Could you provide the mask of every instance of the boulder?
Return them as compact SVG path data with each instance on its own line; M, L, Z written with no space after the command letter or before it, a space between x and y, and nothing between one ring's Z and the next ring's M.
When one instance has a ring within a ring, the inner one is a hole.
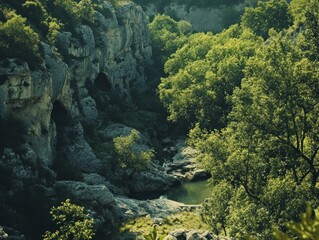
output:
M162 219L168 217L169 215L177 213L183 211L194 211L200 208L198 205L186 205L182 203L177 202L168 199L162 198L151 200L141 200L131 199L124 197L115 197L116 203L120 210L120 215L121 219L126 220L130 219L144 216L149 215L154 221L158 221L158 219Z
M94 127L98 126L99 125L98 116L98 112L96 106L96 104L92 97L88 96L83 98L79 101L79 107L81 115L80 116L81 122L84 123L85 126Z
M107 180L102 176L95 173L91 173L87 174L83 174L84 182L89 185L101 185L101 184L106 186L113 194L118 195L124 195L124 194L123 190L110 183L109 181L105 181Z
M168 174L175 177L183 182L192 181L197 181L207 179L210 177L210 174L204 170L200 163L196 159L199 153L196 149L186 145L184 137L177 140L177 141L174 147L173 147L176 152L175 156L172 158L172 162L165 163L165 169Z
M214 236L208 231L198 230L178 229L168 233L170 234L163 239L166 240L231 240L230 238Z
M141 192L162 192L169 189L170 187L175 186L180 184L180 182L176 177L166 174L163 167L153 162L152 163L150 169L144 172L136 173L132 176L132 181L129 182L129 187L130 191L134 193Z
M66 144L63 151L66 158L71 167L78 171L86 173L98 173L103 171L103 165L101 161L97 158L92 149L85 139L83 133L84 135L83 126L79 123L75 123L74 125L69 127L65 129L64 136L65 136Z
M113 204L115 201L114 196L105 185L88 185L82 182L68 181L57 181L54 187L59 195L68 197L72 199L77 202L84 203L88 205L96 205L105 206Z
M186 233L186 239L189 240L214 240L217 239L213 237L211 233L209 233L209 231L200 232L195 230L192 230Z

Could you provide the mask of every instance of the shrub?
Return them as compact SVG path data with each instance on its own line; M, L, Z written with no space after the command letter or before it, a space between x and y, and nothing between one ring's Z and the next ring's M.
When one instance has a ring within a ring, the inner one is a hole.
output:
M43 236L45 240L70 240L68 239L77 240L86 240L91 239L94 235L93 227L94 219L90 218L88 214L85 214L83 207L76 205L71 203L69 199L65 200L67 201L61 203L61 205L57 207L53 207L50 212L53 220L59 228L54 232L47 231Z
M16 14L14 10L4 10L4 13L6 20L5 22L0 22L0 54L2 58L18 58L27 62L28 62L31 67L33 67L40 62L40 58L39 47L40 40L39 36L31 27L26 24L26 19L21 16Z
M153 150L147 150L143 151L137 147L137 141L141 138L137 130L132 130L130 135L117 137L113 139L115 151L115 156L117 160L119 167L125 170L131 169L132 171L129 177L133 175L135 172L139 172L147 170L149 166L151 160L154 156Z

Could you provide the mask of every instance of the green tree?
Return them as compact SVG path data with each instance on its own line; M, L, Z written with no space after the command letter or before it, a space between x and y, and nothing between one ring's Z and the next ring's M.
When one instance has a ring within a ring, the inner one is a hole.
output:
M231 104L229 100L234 88L239 85L243 76L243 70L249 57L254 55L256 48L261 45L262 39L254 35L248 30L244 30L236 25L218 35L205 34L201 33L190 36L188 42L174 54L171 57L165 64L165 70L168 75L166 78L161 78L161 82L158 88L161 101L168 110L169 114L168 120L182 123L190 127L197 123L206 128L210 129L223 127L226 123L226 118L231 108Z
M272 27L277 31L287 28L291 25L291 17L288 8L288 4L286 0L269 0L265 1L259 1L257 7L251 7L246 9L242 17L241 22L244 27L250 28L253 32L262 37L267 38L268 36L268 32Z
M164 15L156 15L152 22L148 25L151 33L152 44L153 50L153 54L155 58L156 64L163 65L170 55L183 45L187 40L187 36L183 34L189 34L191 27L191 25L185 21L176 22L175 20L168 16L163 14Z
M78 1L70 0L54 0L54 6L56 7L56 11L53 13L58 16L59 19L62 19L65 24L70 28L75 28L73 27L82 23L91 24L95 23L95 4L90 0L81 0L77 2Z
M135 130L132 130L129 136L120 136L113 139L115 152L115 157L118 164L120 168L124 169L124 171L129 170L133 170L129 176L130 178L135 172L139 172L147 170L149 168L150 162L154 156L153 150L144 150L138 147L137 143L140 139L139 131Z
M27 18L29 22L30 22L37 27L42 35L45 36L49 44L54 45L56 42L58 34L63 25L58 19L53 17L49 11L48 12L49 7L47 6L45 1L35 0L26 0L22 5L21 14Z
M309 201L316 202L316 186L318 178L319 144L319 133L317 128L319 116L318 105L319 100L318 87L319 69L318 62L309 60L290 35L278 34L258 51L256 55L248 60L245 70L245 76L241 83L241 87L236 89L232 97L232 111L229 116L231 121L225 129L209 133L194 129L191 135L198 139L192 141L203 154L199 157L205 162L207 169L211 170L214 186L225 180L235 188L235 192L241 191L240 197L232 198L232 210L229 217L228 224L232 236L241 239L245 233L251 233L259 239L268 239L271 234L269 222L282 226L283 222L293 219L305 208L305 204ZM255 220L249 222L249 218Z
M299 34L299 42L302 48L302 50L306 52L308 57L312 60L317 61L319 60L319 6L319 2L314 0L305 1L299 0L295 0L291 2L290 9L294 18L295 22L295 26L297 30L301 30Z
M61 205L57 207L53 207L50 212L52 217L58 228L55 232L51 232L47 231L43 236L43 240L86 240L91 239L94 235L93 227L94 221L89 215L84 213L84 208L77 205L71 203L69 199L65 200L67 201L61 203Z
M26 24L26 19L15 13L15 11L5 9L3 13L6 19L6 22L0 22L0 53L2 58L18 58L27 62L28 62L31 67L35 67L39 63L41 59L39 51L39 46L40 40L39 36L31 27Z
M232 186L225 181L221 181L218 185L213 186L211 194L211 197L206 200L202 205L201 216L202 220L210 226L215 234L219 235L222 230L224 235L227 236L226 226L227 228L227 220L229 215L230 207L230 201L232 197L233 193Z

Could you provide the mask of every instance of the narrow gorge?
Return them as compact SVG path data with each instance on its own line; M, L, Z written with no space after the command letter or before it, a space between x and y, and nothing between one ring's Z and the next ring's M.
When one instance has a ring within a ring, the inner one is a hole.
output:
M0 239L9 240L191 240L250 240L317 239L319 219L319 129L319 0L160 0L151 2L143 0L0 0Z

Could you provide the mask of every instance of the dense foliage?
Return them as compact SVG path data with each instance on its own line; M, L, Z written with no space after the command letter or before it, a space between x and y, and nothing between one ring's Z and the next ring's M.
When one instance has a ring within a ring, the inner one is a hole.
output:
M18 58L27 62L33 67L37 67L41 61L41 54L39 46L40 40L53 45L56 43L57 37L59 32L66 29L72 31L77 26L81 24L87 24L92 25L95 21L96 11L102 7L91 0L56 0L52 1L42 0L19 0L15 1L9 0L0 1L0 54L2 58ZM116 0L112 0L113 4L115 4Z
M80 206L71 203L69 199L65 200L67 201L61 203L61 205L57 207L53 207L51 211L52 218L58 227L58 229L54 232L47 231L44 235L44 240L67 240L71 239L76 240L86 240L90 239L94 236L93 225L94 221L89 215L84 212L84 208Z
M131 175L137 172L145 171L149 168L150 162L154 156L154 152L151 150L145 150L140 148L137 144L141 137L137 130L132 130L128 136L120 136L113 139L115 152L115 158L117 162L119 167L125 170L131 170Z
M16 57L33 63L35 62L39 62L40 58L39 49L39 44L40 40L39 36L31 27L26 24L26 19L12 11L4 11L5 22L0 22L0 53L1 57L5 58Z
M257 7L253 7L247 8L245 12L242 17L242 25L250 29L259 36L263 36L264 38L268 38L268 30L273 29L279 31L288 27L291 25L291 16L288 10L288 4L286 0L271 0L267 1L259 1Z
M152 22L148 25L151 33L153 52L155 64L159 66L163 65L170 55L173 53L185 43L187 39L187 35L191 32L191 24L187 22L182 20L178 22L166 15L156 15Z
M163 77L159 89L160 97L169 112L169 119L175 121L182 121L192 126L196 123L200 123L201 127L210 128L221 127L225 125L226 121L226 117L230 109L229 97L232 93L234 88L240 84L240 80L243 76L243 70L249 57L253 55L257 47L261 45L262 40L248 30L244 29L236 25L223 32L215 36L201 33L193 35L189 38L187 43L174 54L171 57L165 64L165 70L168 75L167 79Z
M285 222L298 219L299 213L304 211L308 202L313 207L318 206L318 192L317 185L319 174L319 133L317 128L319 116L319 67L318 63L319 35L319 2L315 0L306 1L302 0L280 1L269 0L259 2L256 8L248 8L242 18L242 22L216 35L199 33L187 37L186 43L172 55L165 64L165 70L168 76L162 79L158 89L161 99L169 113L169 119L186 125L191 129L189 143L202 152L198 158L212 174L212 198L204 202L202 216L204 221L208 223L214 232L226 234L238 239L244 239L247 233L258 239L273 239L272 226L276 226L283 231L287 230Z

